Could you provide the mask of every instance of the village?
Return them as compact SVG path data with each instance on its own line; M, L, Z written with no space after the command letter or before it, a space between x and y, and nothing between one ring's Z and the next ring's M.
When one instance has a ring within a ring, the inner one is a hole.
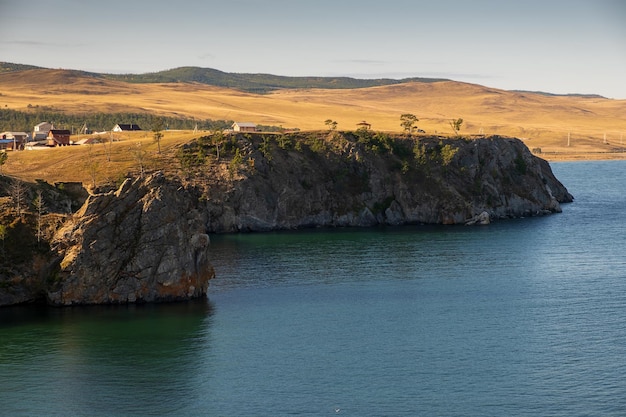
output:
M81 138L81 133L90 133L85 127L77 134L73 134L69 129L55 129L53 123L49 122L41 122L33 127L33 133L29 133L20 131L7 131L0 133L0 151L4 151L42 149L63 146L82 145L100 142L103 135L109 135L115 133L144 131L139 125L133 123L127 124L117 124L109 131L92 133L85 137ZM257 125L249 122L234 122L229 130L235 132L257 132ZM79 138L72 140L73 136Z

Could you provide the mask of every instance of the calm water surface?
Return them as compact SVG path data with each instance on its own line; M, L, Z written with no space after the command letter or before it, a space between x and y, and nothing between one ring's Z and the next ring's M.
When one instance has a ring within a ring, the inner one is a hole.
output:
M553 163L554 172L576 198L575 204L563 205L564 213L545 217L503 221L482 227L416 227L214 236L212 254L217 275L206 301L171 305L74 308L66 309L0 308L0 416L233 416L336 415L369 416L625 416L626 404L626 161Z

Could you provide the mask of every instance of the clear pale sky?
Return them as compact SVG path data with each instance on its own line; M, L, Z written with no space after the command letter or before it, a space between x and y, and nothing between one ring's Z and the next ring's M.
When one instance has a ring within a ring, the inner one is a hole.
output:
M278 75L347 76L366 78L440 77L505 89L535 90L556 93L600 94L611 98L626 99L626 0L538 0L510 1L482 0L344 0L225 0L221 1L159 0L140 1L128 0L0 0L0 61L49 67L112 73L146 73L183 66L197 66L242 73L269 73Z

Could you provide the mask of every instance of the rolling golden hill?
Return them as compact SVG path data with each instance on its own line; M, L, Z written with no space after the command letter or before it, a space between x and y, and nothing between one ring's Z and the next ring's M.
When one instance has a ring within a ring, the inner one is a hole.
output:
M464 119L461 135L504 135L522 138L530 149L540 149L545 159L625 158L626 114L626 101L584 96L556 96L538 93L505 91L479 85L450 81L408 83L357 89L283 89L264 94L257 94L196 83L156 83L134 84L71 70L32 69L0 73L0 107L27 112L30 106L41 106L68 113L109 112L143 112L165 116L236 120L306 130L323 130L325 119L337 120L339 130L354 130L358 122L366 120L374 130L401 132L400 114L413 113L419 118L418 126L429 134L451 135L450 119ZM43 164L40 157L14 155L5 170L28 177L45 174L46 169L28 165L27 160ZM191 135L169 132L164 141L165 146L189 139ZM147 149L153 145L148 131L135 140L145 140ZM73 150L65 149L60 153L71 155ZM117 147L128 149L129 143ZM72 164L70 155L65 160Z

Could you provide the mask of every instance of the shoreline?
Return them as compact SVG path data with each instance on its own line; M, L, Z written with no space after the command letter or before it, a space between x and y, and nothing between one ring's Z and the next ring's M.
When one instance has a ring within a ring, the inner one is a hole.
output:
M566 162L589 161L603 161L626 160L626 152L560 152L556 151L554 152L550 152L534 153L532 154L549 162Z

